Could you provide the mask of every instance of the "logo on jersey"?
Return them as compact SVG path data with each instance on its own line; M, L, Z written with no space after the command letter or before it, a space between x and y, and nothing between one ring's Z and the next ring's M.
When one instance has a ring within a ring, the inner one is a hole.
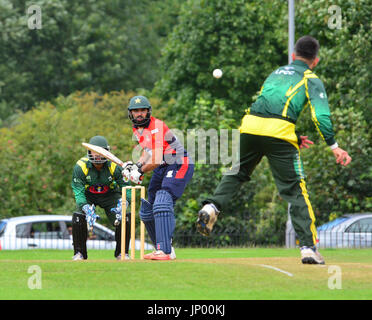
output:
M89 190L89 192L96 194L101 194L105 193L109 191L109 187L105 185L92 185L94 186L90 186L88 190Z
M293 67L283 67L285 68L280 68L275 71L275 74L280 75L280 74L285 75L292 75L296 72L291 70L295 68L293 68Z
M166 178L172 178L173 176L173 170L171 170L167 172Z

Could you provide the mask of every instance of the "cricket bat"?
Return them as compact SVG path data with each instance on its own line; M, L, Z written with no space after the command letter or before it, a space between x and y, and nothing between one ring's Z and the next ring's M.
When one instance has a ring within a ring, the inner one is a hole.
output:
M82 144L85 148L98 154L109 160L110 160L123 168L124 168L124 162L117 157L113 154L107 150L101 147L97 146L87 143L82 143Z

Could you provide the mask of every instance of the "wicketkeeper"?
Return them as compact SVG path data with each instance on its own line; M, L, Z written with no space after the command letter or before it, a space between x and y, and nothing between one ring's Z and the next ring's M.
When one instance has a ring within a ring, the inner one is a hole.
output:
M203 202L203 207L199 212L197 227L200 233L206 235L210 234L220 212L226 211L229 202L234 196L243 183L250 180L251 174L264 155L267 158L281 197L291 204L290 209L291 219L296 233L300 242L302 263L315 264L324 264L324 259L319 253L316 247L317 234L315 224L315 218L305 183L305 178L300 151L300 146L304 143L304 139L298 139L295 130L296 121L306 105L310 112L317 131L333 152L337 163L346 166L352 161L348 153L339 147L335 139L326 92L322 82L312 71L319 61L317 57L319 44L317 40L309 36L304 36L298 40L295 46L294 62L288 65L280 67L269 76L264 83L257 101L247 110L247 114L243 117L240 129L240 158L239 169L233 168L230 174L225 175L212 196Z
M114 163L99 155L89 150L88 149L87 155L79 160L74 167L71 187L74 193L77 210L73 213L72 224L72 230L74 253L73 260L80 260L87 259L87 250L86 243L88 236L88 229L93 230L94 224L99 217L96 213L96 206L103 208L110 222L115 228L115 235L116 247L114 255L119 261L121 258L121 231L122 199L121 188L130 184L123 180L122 173L122 169ZM109 151L110 148L105 137L101 136L95 136L90 139L89 143L104 148ZM128 211L126 214L126 234L130 234L130 215ZM128 251L130 237L126 237L126 247L125 258L129 259ZM128 189L127 196L129 202L131 198L131 194ZM130 208L128 203L126 208Z

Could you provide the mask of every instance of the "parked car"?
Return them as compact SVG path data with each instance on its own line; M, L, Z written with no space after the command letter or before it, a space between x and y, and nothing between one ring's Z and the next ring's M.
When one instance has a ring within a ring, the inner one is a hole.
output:
M318 246L321 248L359 248L372 247L372 213L359 213L357 214L346 214L334 220L322 225L317 228L318 242ZM286 247L291 248L295 247L299 245L298 240L290 220L288 219L286 231Z
M366 213L362 214L347 214L332 221L322 225L317 228L319 243L319 248L359 248L372 247L372 213Z
M0 250L33 249L73 249L72 240L72 216L64 215L34 215L30 216L14 217L0 220ZM92 234L88 234L87 249L109 249L114 250L116 245L114 231L98 223L95 223ZM145 242L145 250L151 250L153 246ZM140 249L140 241L136 240L135 246L137 251Z

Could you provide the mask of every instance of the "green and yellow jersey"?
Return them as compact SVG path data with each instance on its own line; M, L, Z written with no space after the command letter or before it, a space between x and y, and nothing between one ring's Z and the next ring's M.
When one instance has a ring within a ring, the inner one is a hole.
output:
M247 114L243 117L240 132L258 135L274 137L288 141L298 148L298 139L295 132L295 125L298 118L306 106L310 107L312 119L322 139L330 146L335 144L334 133L330 115L327 95L323 83L309 68L307 64L300 60L296 60L292 63L281 67L276 70L265 80L258 98L247 111Z
M88 203L86 197L86 192L89 192L98 196L103 196L108 195L113 192L121 192L121 188L125 186L131 185L123 180L121 171L122 171L121 167L110 161L105 162L101 170L97 170L87 157L84 157L77 161L74 167L71 185L75 198L76 204L78 209L81 209L84 205ZM129 202L131 195L129 190L127 190L127 198Z

